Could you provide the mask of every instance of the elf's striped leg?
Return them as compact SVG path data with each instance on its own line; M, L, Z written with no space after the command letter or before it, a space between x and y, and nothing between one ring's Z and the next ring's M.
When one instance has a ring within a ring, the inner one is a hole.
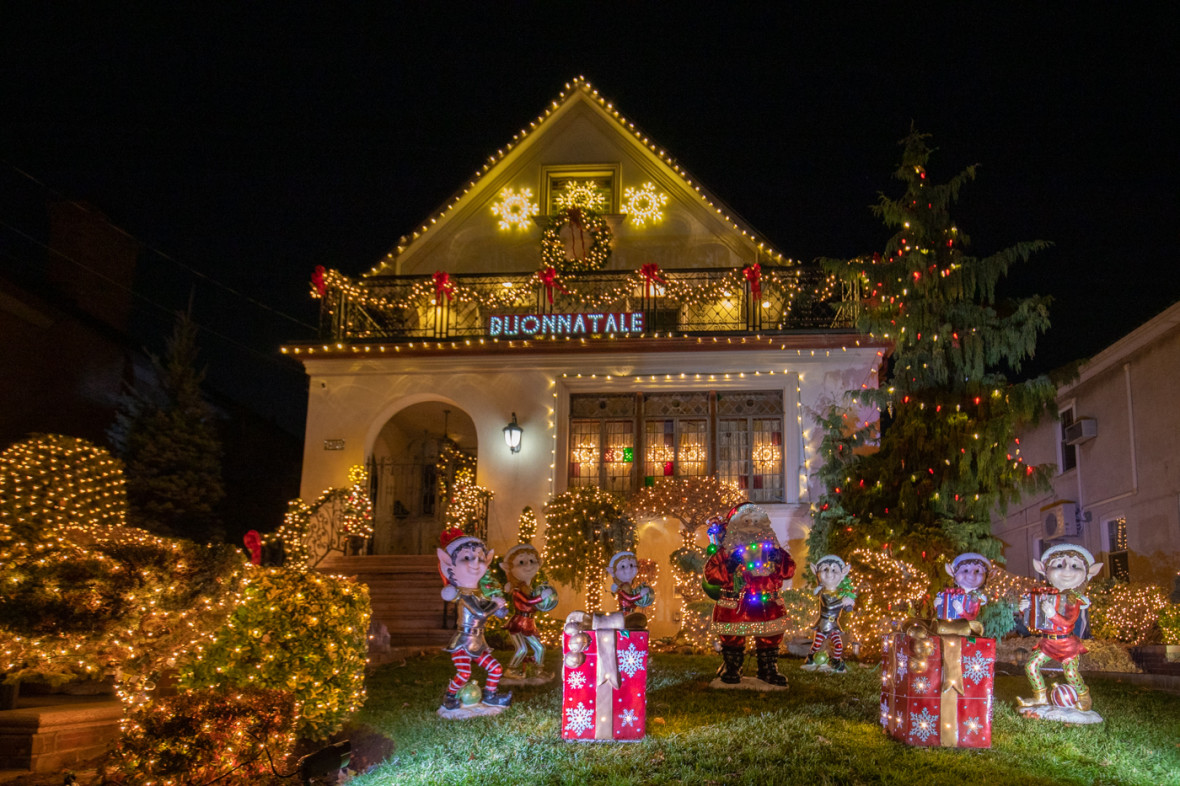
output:
M454 694L458 692L468 681L471 675L471 656L466 652L461 650L451 653L453 663L456 669L456 674L451 680L448 686L448 692Z
M477 664L486 671L486 679L485 690L489 692L495 692L502 674L502 667L489 650L479 657Z

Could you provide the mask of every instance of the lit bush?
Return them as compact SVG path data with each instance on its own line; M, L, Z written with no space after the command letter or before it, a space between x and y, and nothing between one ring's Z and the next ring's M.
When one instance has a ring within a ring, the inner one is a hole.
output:
M1159 610L1158 624L1162 634L1163 642L1170 645L1180 645L1180 604L1169 603Z
M295 710L293 696L287 691L255 689L207 689L186 692L143 706L127 719L123 736L101 765L105 784L254 784L278 782L274 772L285 775L296 741L293 733Z
M370 605L366 588L344 578L279 569L258 568L250 572L244 598L210 645L198 649L192 660L181 666L180 685L191 688L219 685L260 687L292 691L297 701L297 731L301 737L320 740L339 730L344 722L363 702Z
M1092 603L1089 613L1092 634L1095 638L1117 641L1135 645L1148 643L1160 611L1167 603L1167 595L1159 586L1141 583L1108 582L1104 583L1095 582L1088 594Z

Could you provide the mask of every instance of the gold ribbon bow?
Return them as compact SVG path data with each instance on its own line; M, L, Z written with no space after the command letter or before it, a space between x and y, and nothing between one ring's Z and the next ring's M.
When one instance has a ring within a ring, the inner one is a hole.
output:
M958 699L964 692L962 665L962 639L966 636L983 636L983 625L977 620L925 620L915 619L906 623L905 633L914 640L911 648L916 656L923 658L932 652L930 636L939 636L942 644L942 677L939 720L940 744L945 747L958 747Z
M613 692L620 687L617 654L617 631L625 630L624 615L621 611L605 614L593 614L592 629L596 631L596 652L597 656L596 675L595 739L613 739Z

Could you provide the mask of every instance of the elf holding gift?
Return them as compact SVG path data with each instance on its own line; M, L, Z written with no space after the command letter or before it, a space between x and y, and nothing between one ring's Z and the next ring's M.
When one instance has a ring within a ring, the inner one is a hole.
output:
M703 590L718 603L714 606L711 630L719 636L723 661L717 676L723 684L741 684L746 636L754 636L759 680L774 686L785 686L788 679L779 673L777 665L778 649L789 622L780 593L784 581L793 576L795 565L789 553L780 546L767 514L762 508L747 502L731 511L727 521L713 520L710 524L710 557L704 568Z
M935 597L935 616L940 619L949 620L963 619L968 620L976 619L982 607L988 600L982 589L987 579L990 561L981 554L968 552L959 555L945 566L948 574L954 579L956 587L940 590Z
M552 676L541 671L545 654L545 647L539 638L534 616L537 611L550 611L557 605L557 594L549 584L543 583L534 590L532 583L540 571L541 565L539 553L530 543L522 543L510 548L500 566L507 578L505 589L509 597L512 613L508 621L506 628L516 648L514 655L508 666L507 676L522 678L526 676L525 669L529 658L536 666L537 677L547 678Z
M470 678L472 659L486 671L486 681L482 694L482 704L492 708L505 708L511 703L511 693L499 694L496 689L503 671L484 638L485 622L490 615L505 616L506 600L501 596L487 597L480 587L493 554L480 539L465 535L457 527L444 531L440 537L442 548L437 549L440 573L446 583L442 593L443 600L458 602L457 630L445 651L450 652L457 671L449 683L443 702L443 710L454 711L462 707L458 694Z
M639 569L635 554L630 551L622 551L614 554L607 566L607 571L614 580L611 586L611 592L615 593L619 609L625 616L627 629L646 629L646 616L635 609L650 607L654 601L654 593L650 586L645 584L634 585Z
M1048 705L1046 684L1041 672L1042 666L1052 659L1061 663L1066 681L1077 693L1076 708L1085 713L1092 707L1092 698L1080 674L1080 656L1086 651L1078 637L1073 634L1074 626L1083 610L1089 607L1091 601L1081 592L1086 583L1100 572L1103 564L1095 562L1091 553L1081 546L1070 544L1057 544L1044 551L1040 560L1033 560L1034 569L1045 577L1051 587L1022 596L1018 609L1027 614L1030 630L1042 636L1025 667L1025 673L1035 693L1031 699L1017 698L1021 707L1032 708Z
M822 670L845 674L847 668L843 661L843 648L842 631L839 625L839 617L844 609L851 609L855 603L856 593L849 577L850 569L841 558L835 555L826 555L809 565L818 582L814 592L820 599L820 616L814 627L814 634L811 649L801 668L808 671ZM824 649L827 642L831 644L831 658L829 663Z

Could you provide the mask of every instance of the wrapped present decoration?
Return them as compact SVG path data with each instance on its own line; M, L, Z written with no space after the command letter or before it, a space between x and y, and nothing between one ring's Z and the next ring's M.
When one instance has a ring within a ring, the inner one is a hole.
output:
M1055 607L1058 613L1064 609L1058 588L1045 586L1035 588L1029 591L1030 604L1024 615L1025 624L1033 634L1053 634L1058 632L1045 613L1041 601L1047 597L1054 597Z
M961 618L960 611L965 592L961 587L949 587L939 591L936 596L935 603L935 618L946 620L956 620ZM955 601L959 601L956 608Z
M882 671L881 723L888 734L910 745L923 746L990 748L995 659L995 639L982 638L982 626L978 621L910 620L902 631L885 635Z
M624 627L624 614L618 613L591 616L581 612L572 612L567 619L563 634L563 694L561 727L562 739L580 741L636 741L644 738L646 719L646 683L648 663L648 633L644 630L629 630Z

